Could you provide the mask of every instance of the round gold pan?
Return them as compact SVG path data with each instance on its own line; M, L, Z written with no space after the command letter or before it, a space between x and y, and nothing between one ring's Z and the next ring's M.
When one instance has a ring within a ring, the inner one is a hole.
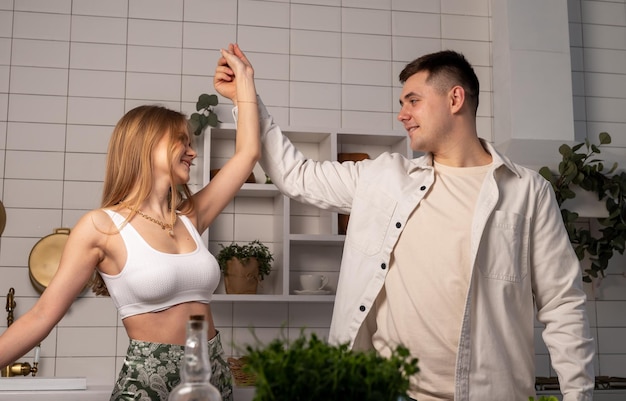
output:
M0 200L0 235L2 235L6 225L6 220L7 216L6 215L6 211L2 202Z
M70 232L70 228L58 228L51 234L39 240L32 249L29 256L29 276L33 285L38 292L42 293L47 287L58 269L62 253Z

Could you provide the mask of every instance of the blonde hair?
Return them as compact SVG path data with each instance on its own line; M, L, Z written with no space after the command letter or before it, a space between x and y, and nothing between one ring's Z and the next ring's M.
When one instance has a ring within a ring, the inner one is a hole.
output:
M101 206L103 208L115 206L123 202L132 210L124 224L134 217L139 206L148 196L152 190L152 157L154 148L164 136L169 134L168 161L171 167L174 148L183 140L188 140L189 131L185 114L160 106L143 105L135 108L126 113L119 121L115 127L109 142ZM187 184L181 184L176 188L172 172L170 168L170 205L172 222L177 210L184 214L191 212L194 207L190 190ZM98 295L108 295L108 291L102 278L98 272L91 283L92 291Z

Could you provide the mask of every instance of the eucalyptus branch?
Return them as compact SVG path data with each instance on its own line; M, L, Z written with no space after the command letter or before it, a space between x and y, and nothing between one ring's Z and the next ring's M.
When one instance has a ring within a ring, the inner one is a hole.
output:
M201 135L206 126L216 127L220 122L217 115L213 109L219 102L217 95L214 94L210 95L204 93L200 95L196 104L196 112L192 113L188 121L190 130L195 135Z
M585 270L583 278L584 282L591 282L593 278L604 277L609 261L615 252L624 253L626 238L626 172L615 173L619 165L615 162L606 173L603 161L595 156L601 153L600 146L611 144L611 136L607 133L602 131L599 135L599 145L591 144L588 139L572 147L566 144L559 146L559 152L562 156L562 160L559 164L557 177L548 167L542 167L538 172L551 183L554 190L569 237L579 260L583 260L586 254L590 257L591 267ZM562 206L566 200L575 198L574 186L595 193L600 201L604 200L608 216L597 220L603 228L599 230L600 236L596 237L587 229L577 227L576 222L579 217L578 213L570 211ZM584 145L587 153L578 152Z

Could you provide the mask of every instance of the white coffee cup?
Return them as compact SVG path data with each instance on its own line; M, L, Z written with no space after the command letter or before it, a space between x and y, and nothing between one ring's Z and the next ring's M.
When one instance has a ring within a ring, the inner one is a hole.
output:
M318 274L305 274L300 276L300 283L303 290L310 291L315 291L320 290L324 288L328 282L328 278L326 276Z

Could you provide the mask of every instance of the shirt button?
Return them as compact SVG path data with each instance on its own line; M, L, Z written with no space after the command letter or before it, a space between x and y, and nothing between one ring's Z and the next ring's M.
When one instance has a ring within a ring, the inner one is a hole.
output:
M386 267L386 263L382 263L381 266L382 269L385 270L387 266Z
M359 308L360 311L363 312L366 310L365 306L361 305Z
M401 226L402 226L400 222L397 222L396 224L396 228L401 228Z
M421 186L420 189L422 191L424 191L426 188L426 186Z

